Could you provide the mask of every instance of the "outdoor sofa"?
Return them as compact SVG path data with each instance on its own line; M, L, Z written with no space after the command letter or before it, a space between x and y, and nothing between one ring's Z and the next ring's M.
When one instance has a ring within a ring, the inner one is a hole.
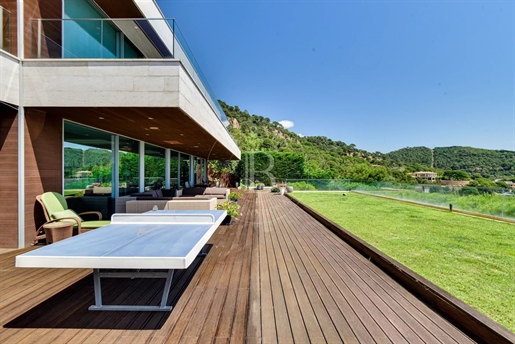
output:
M192 187L190 188L185 188L181 190L182 194L181 198L185 199L186 198L199 198L203 199L216 198L218 204L222 204L228 201L228 197L231 190L227 188L211 187Z

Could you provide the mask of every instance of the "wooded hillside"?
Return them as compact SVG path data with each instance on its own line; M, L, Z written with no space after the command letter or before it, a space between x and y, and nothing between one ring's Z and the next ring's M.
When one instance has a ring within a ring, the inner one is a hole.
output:
M461 170L466 172L473 178L503 178L507 180L515 178L515 151L490 150L467 147L439 147L432 150L426 147L409 147L385 154L378 152L372 153L359 149L353 144L348 144L342 141L336 141L324 136L313 136L303 137L284 128L281 124L266 117L251 114L246 110L242 110L237 106L232 106L220 101L222 107L231 123L230 132L238 144L242 152L279 152L296 154L304 159L302 175L308 179L345 179L408 182L417 182L406 173L427 170L438 172L439 176L444 176L446 170ZM232 171L237 167L233 166Z
M385 154L385 158L391 160L397 164L401 165L420 164L442 170L458 170L465 171L471 175L479 174L484 178L499 178L515 176L515 152L504 150L490 150L477 148L456 146L450 147L437 147L432 150L426 147L409 147ZM432 154L434 158L434 164L432 161Z

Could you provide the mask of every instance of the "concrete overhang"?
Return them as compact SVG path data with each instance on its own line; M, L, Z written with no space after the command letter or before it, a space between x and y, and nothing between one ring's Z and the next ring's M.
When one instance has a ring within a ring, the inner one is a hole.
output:
M24 85L24 103L26 107L37 108L52 113L60 114L63 118L122 135L186 153L215 160L230 159L240 159L241 152L219 118L180 61L169 59L163 60L141 59L137 60L25 60L23 77Z

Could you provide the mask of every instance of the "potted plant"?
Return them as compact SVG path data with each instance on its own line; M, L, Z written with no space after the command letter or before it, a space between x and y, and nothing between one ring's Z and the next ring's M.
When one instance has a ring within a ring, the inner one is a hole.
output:
M225 202L217 205L217 209L220 210L226 210L227 214L226 218L222 221L221 225L228 225L232 224L232 220L235 218L239 217L239 211L240 207L236 202L232 201L227 201Z
M282 183L283 184L279 184L279 190L281 191L279 191L281 195L285 195L284 194L286 190L286 184Z
M240 192L232 192L230 193L229 193L228 197L229 201L231 201L238 202L238 201L241 196Z
M279 187L275 186L271 188L271 192L274 193L279 193L280 191Z
M264 188L264 184L259 182L256 184L256 190L263 190Z

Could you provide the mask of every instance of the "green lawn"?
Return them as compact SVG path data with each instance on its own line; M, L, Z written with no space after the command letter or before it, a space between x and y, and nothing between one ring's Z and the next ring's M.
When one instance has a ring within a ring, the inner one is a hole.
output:
M477 218L425 207L348 192L344 197L341 192L294 192L293 196L416 272L511 330L515 332L515 225Z

